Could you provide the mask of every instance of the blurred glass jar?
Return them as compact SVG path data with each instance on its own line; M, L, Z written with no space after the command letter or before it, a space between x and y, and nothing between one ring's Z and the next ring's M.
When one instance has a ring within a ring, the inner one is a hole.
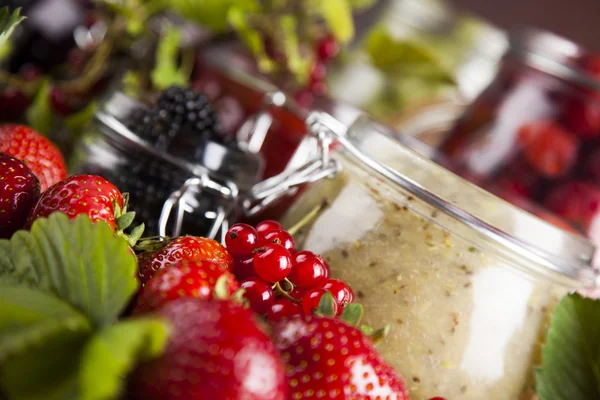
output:
M472 16L454 11L444 0L393 0L382 13L381 22L373 29L384 28L396 43L410 44L409 50L427 54L435 70L424 74L416 68L409 54L406 61L407 68L400 68L398 73L391 73L375 66L368 49L369 32L365 42L361 41L355 49L351 49L331 76L329 84L332 97L348 102L365 110L389 125L396 126L406 113L432 103L469 101L479 94L493 78L498 64L508 44L504 33L486 22Z
M111 91L106 96L95 113L93 122L78 141L70 161L69 169L73 173L82 173L99 175L111 181L122 193L129 192L131 199L131 209L137 212L136 221L145 223L147 236L157 235L174 237L184 234L203 236L214 238L224 234L230 224L236 222L240 214L240 197L262 178L263 158L210 140L203 140L192 148L188 146L175 152L159 150L131 131L128 126L134 116L147 106L119 91Z
M321 137L328 135L340 144L330 156L343 167L335 177L315 183L301 195L282 220L285 226L295 225L323 204L329 205L298 233L297 246L323 255L335 277L347 282L365 308L365 324L376 327L392 324L391 333L378 347L383 355L405 377L413 400L424 400L437 396L455 400L503 400L530 399L533 369L539 361L539 343L543 340L548 314L561 296L582 287L598 287L599 279L592 266L595 248L583 238L566 233L476 187L394 140L386 129L361 116L348 130L323 118L313 125Z
M567 229L575 229L591 238L596 243L600 243L600 227L598 215L600 210L600 58L589 54L578 45L549 33L535 30L523 30L512 34L510 48L495 79L458 120L439 146L440 155L456 166L456 171L489 190L523 208L550 211L566 221L559 224Z

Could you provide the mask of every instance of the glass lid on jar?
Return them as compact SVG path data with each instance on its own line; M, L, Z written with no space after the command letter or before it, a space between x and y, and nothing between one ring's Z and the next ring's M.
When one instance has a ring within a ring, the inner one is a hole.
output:
M347 130L340 124L333 123L330 116L315 113L307 119L322 130L331 132L337 141L341 143L341 152L371 170L373 174L400 186L406 192L439 211L436 222L464 238L472 237L475 230L478 241L472 244L511 260L528 271L552 276L557 279L577 280L572 286L589 287L597 286L600 282L594 263L596 249L586 238L562 230L474 185L392 138L395 134L388 128L377 123L367 116L360 116ZM411 207L416 212L420 212L418 202L410 202ZM431 212L429 207L422 212ZM448 221L459 221L458 225Z

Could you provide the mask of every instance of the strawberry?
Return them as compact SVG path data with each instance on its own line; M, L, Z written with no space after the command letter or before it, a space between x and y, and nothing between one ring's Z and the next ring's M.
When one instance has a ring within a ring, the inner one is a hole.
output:
M24 227L28 214L35 204L39 195L39 183L36 177L26 165L21 161L7 154L0 153L0 238L7 239L11 237L14 232Z
M358 330L340 320L315 316L307 315L294 317L286 322L276 324L273 329L275 343L287 365L287 370L291 399L351 399L372 400L379 399L404 400L409 398L404 381L382 358L375 349L371 341Z
M36 219L47 217L54 212L61 212L73 219L78 215L85 214L94 222L104 221L119 234L125 236L122 231L128 227L135 217L135 213L127 211L128 201L128 195L123 196L114 185L102 177L94 175L74 175L55 184L43 193L36 205L29 215L26 227L30 227ZM128 239L129 243L133 245L141 235L143 231L143 224L134 229Z
M556 177L561 176L568 172L577 159L579 145L576 137L568 131L563 130L560 126L553 122L547 121L536 121L521 126L518 132L518 141L523 147L523 151L525 158L533 168L543 175L549 177Z
M600 212L600 187L590 183L576 181L567 183L554 189L546 199L545 205L549 210L577 226L584 231L587 231L596 215Z
M159 250L155 251L148 251L143 253L138 256L139 270L139 279L143 285L158 271L162 269L179 263L183 260L207 260L226 265L228 270L233 262L233 258L225 248L219 243L214 240L201 237L183 236L170 241L166 246Z
M183 260L176 264L172 265L157 272L140 291L133 314L142 314L156 309L166 303L182 297L193 297L203 299L211 299L218 279L222 276L226 275L226 293L223 294L228 297L239 288L239 284L226 265L206 260Z
M273 343L250 311L233 302L218 300L209 301L190 298L181 298L162 307L158 312L158 316L167 320L171 326L171 333L165 352L161 358L142 364L134 373L131 381L130 392L133 399L156 400L185 400L200 399L247 400L288 400L284 367Z
M64 160L59 150L47 139L27 126L10 124L0 126L0 151L10 155L20 160L24 161L39 180L41 193L45 192L49 187L66 178L67 174Z

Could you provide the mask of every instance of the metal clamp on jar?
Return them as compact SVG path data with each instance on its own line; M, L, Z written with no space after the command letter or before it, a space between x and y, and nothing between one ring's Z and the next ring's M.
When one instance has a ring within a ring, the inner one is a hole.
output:
M263 169L261 156L225 146L209 140L202 143L203 149L194 149L194 154L201 154L200 158L193 161L157 149L132 132L127 126L127 121L136 111L143 110L146 106L119 91L115 91L108 96L96 113L92 126L79 143L71 168L73 172L97 174L110 180L122 191L131 193L133 207L138 213L138 218L147 225L147 233L174 237L184 233L214 238L226 231L230 223L235 221L239 215L239 197L259 181Z

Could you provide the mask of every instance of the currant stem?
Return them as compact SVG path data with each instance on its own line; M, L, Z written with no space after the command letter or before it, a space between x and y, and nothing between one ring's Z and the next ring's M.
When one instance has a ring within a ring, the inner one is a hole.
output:
M274 290L275 288L276 292L283 296L285 298L296 303L301 303L301 301L289 295L289 293L284 290L281 286L280 282L276 282L274 285ZM293 289L293 284L286 277L285 282L291 284Z
M315 207L308 213L299 221L297 223L287 230L290 235L294 236L305 226L310 223L313 219L317 217L319 213L325 209L329 204L325 201L324 201Z

